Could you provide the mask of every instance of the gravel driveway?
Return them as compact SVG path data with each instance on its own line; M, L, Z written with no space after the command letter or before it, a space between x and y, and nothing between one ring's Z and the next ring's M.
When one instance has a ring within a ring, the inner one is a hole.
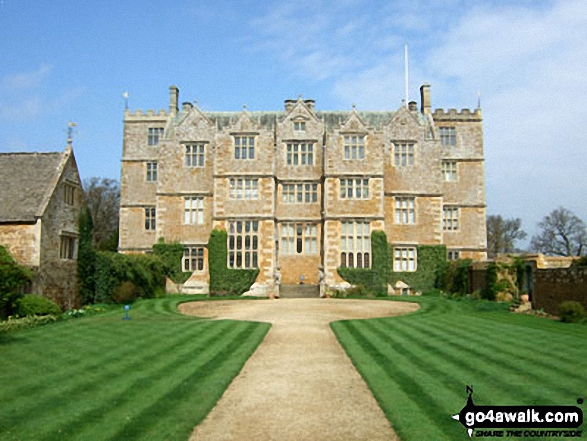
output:
M382 317L404 314L416 310L418 305L411 303L369 300L310 299L282 299L270 300L193 302L180 305L181 313L204 317L269 322L273 325L264 340L225 392L216 406L201 424L195 428L190 440L398 440L394 432L367 386L339 344L328 324L334 320Z

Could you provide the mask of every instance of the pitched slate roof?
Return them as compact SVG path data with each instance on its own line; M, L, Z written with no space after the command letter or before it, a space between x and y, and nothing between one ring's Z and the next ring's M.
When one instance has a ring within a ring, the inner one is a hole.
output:
M42 215L46 199L52 192L61 171L64 154L60 152L52 153L0 153L0 222L34 222L37 216Z

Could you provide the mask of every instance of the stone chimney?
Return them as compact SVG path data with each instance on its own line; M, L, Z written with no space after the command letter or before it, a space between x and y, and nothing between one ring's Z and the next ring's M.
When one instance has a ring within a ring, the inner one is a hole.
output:
M170 97L169 114L173 114L177 113L179 109L178 105L179 99L179 89L175 86L171 85L169 89L170 93Z
M426 84L425 84L420 87L421 102L421 112L424 114L430 114L431 112L430 89L430 85Z
M297 101L292 99L288 99L284 101L285 105L285 110L286 112L290 112L293 108L296 102Z
M304 102L310 111L314 112L315 108L315 100L311 99L308 99L304 101Z
M417 111L417 102L413 101L410 101L408 104L408 108L410 112L414 112Z

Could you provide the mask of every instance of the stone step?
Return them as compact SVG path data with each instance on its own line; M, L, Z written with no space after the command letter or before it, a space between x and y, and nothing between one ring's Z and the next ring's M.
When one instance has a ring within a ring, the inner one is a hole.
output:
M306 284L302 285L298 284L292 285L280 285L280 294L279 294L281 298L315 298L319 297L319 285L312 285Z

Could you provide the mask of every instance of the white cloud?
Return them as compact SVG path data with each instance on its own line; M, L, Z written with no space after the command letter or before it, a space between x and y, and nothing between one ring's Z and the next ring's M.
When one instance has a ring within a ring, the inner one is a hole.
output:
M0 80L0 85L5 92L18 91L25 89L36 88L43 82L53 69L52 65L42 64L40 68L36 70L14 74L6 76Z
M85 92L83 87L74 87L61 91L49 98L47 92L46 81L54 67L43 63L39 69L32 71L19 73L6 76L0 80L0 88L4 93L0 98L0 117L9 121L21 121L31 120L37 117L43 112L57 112L68 106L80 97Z

